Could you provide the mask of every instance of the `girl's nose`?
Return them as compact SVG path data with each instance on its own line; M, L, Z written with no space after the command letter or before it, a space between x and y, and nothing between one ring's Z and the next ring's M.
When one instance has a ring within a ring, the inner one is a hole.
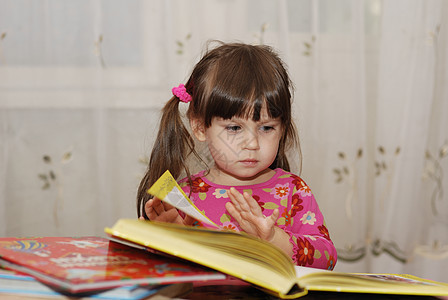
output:
M251 132L247 134L245 142L245 148L251 150L258 150L259 148L259 143L258 136L256 132Z

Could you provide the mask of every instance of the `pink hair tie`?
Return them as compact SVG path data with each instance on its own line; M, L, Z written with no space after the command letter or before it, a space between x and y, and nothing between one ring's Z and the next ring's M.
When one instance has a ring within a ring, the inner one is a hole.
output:
M187 103L191 101L192 99L191 95L187 93L186 89L184 85L185 84L181 84L177 87L172 88L172 92L174 96L178 97L180 101Z

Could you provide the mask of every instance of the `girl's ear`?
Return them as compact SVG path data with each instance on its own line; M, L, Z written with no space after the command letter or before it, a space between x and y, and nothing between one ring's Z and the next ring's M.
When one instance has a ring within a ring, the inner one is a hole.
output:
M190 126L195 136L198 140L198 141L203 142L206 140L205 129L203 122L197 119L190 119Z

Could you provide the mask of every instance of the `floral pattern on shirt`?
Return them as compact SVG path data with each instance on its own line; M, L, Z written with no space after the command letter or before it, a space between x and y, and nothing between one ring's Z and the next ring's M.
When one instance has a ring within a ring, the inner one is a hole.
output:
M288 196L289 192L289 185L286 185L278 184L272 189L271 194L277 199L282 199Z
M295 216L297 212L301 211L303 208L303 206L301 204L303 201L298 194L294 194L292 197L292 201L291 216L293 217Z
M303 214L303 215L300 220L301 220L303 225L307 224L314 225L315 221L316 223L315 213L308 211L307 213Z
M298 238L297 242L298 246L298 248L296 252L297 260L299 266L309 266L313 265L314 259L314 255L315 249L311 243L308 239L304 237L302 240L302 238Z
M210 185L209 185L202 180L200 177L196 178L192 181L192 192L195 193L207 193L210 187Z
M333 270L336 262L335 258L331 255L330 255L327 260L327 268L325 269L329 270Z
M252 195L259 205L264 215L269 217L275 209L279 209L280 215L276 225L290 235L290 240L293 246L293 252L292 259L296 265L307 266L325 269L333 269L337 260L337 253L332 242L322 214L308 185L299 177L299 176L277 168L273 177L266 182L249 186L233 186L241 193L245 191ZM213 183L204 177L205 170L192 176L192 184L191 189L186 178L180 181L180 185L186 194L190 196L191 201L214 222L226 229L240 231L239 225L230 215L225 208L225 204L230 201L226 192L231 187Z
M331 240L330 237L329 232L325 225L321 225L323 226L318 226L319 231L326 239Z
M213 194L217 199L222 198L228 198L227 190L225 189L215 189L215 192Z

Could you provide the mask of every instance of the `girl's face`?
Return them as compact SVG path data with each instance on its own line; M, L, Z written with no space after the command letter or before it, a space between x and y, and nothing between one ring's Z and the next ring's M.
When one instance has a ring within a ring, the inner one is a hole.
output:
M224 119L217 117L213 117L211 127L193 130L196 136L200 141L206 141L215 164L207 177L214 183L225 185L249 185L264 182L272 177L273 173L269 168L275 159L277 154L280 140L282 136L283 130L281 122L279 118L275 119L269 118L265 107L260 114L260 121L255 121L248 119L234 117L231 119Z

